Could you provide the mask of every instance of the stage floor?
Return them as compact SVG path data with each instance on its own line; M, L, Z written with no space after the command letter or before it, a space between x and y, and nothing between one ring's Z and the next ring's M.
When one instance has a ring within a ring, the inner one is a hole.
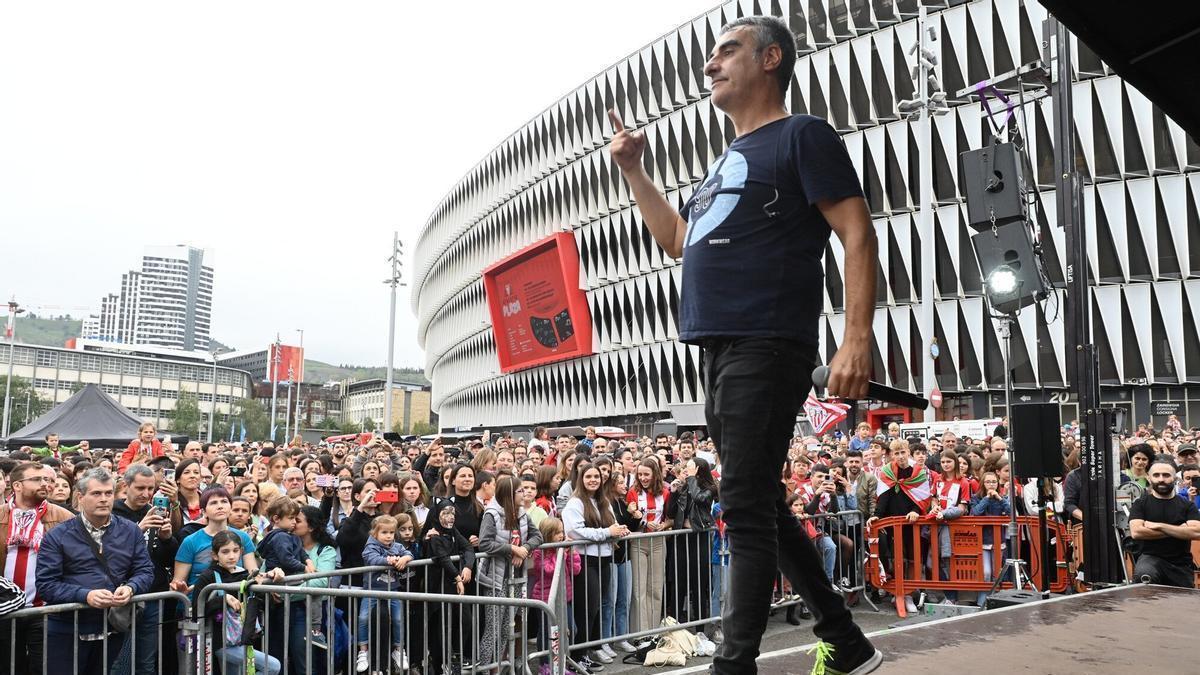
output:
M870 638L886 657L877 674L923 673L1033 674L1058 675L1078 674L1095 675L1146 672L1175 674L1200 673L1200 658L1192 647L1191 631L1200 612L1200 591L1157 586L1137 585L1103 590L872 633ZM758 659L759 671L765 675L808 675L813 660L803 652L808 645L764 654ZM687 668L671 672L690 673L697 669Z

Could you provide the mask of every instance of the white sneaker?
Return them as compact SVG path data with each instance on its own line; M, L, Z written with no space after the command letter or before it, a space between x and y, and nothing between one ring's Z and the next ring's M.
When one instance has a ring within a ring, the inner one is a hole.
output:
M611 657L601 649L594 649L590 654L592 660L597 661L603 664L609 664L613 662L613 658Z
M608 656L613 659L617 658L617 654L610 644L606 644L601 646L600 650Z
M905 597L905 605L907 612L912 613L918 613L918 609L911 597Z
M616 648L624 652L633 653L637 651L637 648L627 640L617 643Z
M356 658L355 669L356 673L363 673L367 671L369 667L369 656L367 651L359 651Z
M409 670L409 662L406 654L402 647L395 647L392 651L392 660L396 667L403 671Z

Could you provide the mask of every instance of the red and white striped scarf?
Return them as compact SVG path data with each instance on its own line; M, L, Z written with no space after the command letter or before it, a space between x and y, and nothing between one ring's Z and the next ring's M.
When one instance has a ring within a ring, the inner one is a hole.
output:
M46 530L41 520L48 509L49 501L43 501L37 508L17 511L14 498L8 501L10 521L6 539L8 551L3 572L4 576L14 582L25 592L28 606L40 606L44 603L36 596L36 573L37 555Z
M665 489L660 495L644 491L635 487L627 493L627 503L637 504L637 509L642 512L644 521L649 524L655 524L663 522L664 508L669 495Z

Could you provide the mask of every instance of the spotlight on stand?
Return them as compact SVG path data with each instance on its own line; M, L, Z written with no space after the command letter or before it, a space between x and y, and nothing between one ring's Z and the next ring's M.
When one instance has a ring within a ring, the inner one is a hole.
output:
M986 281L989 293L999 296L1003 296L1010 295L1019 288L1019 280L1014 270L1007 265L1001 265L991 272Z
M993 309L1000 314L1012 314L1046 296L1046 290L1041 269L1025 221L1017 221L999 225L994 230L982 231L971 238L984 283L984 290Z

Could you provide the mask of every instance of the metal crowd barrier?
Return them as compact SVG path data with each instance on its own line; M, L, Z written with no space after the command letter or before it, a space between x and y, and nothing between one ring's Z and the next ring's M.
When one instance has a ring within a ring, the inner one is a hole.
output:
M918 590L933 590L985 593L992 589L994 575L1000 572L1008 555L1006 533L1011 518L998 516L965 516L949 521L935 521L925 518L909 524L906 518L898 516L881 519L873 523L867 534L870 550L866 570L873 584L895 596L897 614L904 618L907 614L904 599L908 593ZM1028 564L1027 570L1035 585L1041 585L1042 545L1036 516L1018 516L1021 550L1014 553ZM1050 592L1063 593L1069 584L1066 557L1066 530L1060 522L1048 522L1052 532L1055 567L1051 572ZM991 533L991 550L984 550L984 533ZM947 535L950 539L948 548L941 545ZM1000 588L1010 588L1011 584L1006 581L1000 584Z
M394 571L388 567L363 567L289 576L279 583L248 585L245 596L263 599L262 636L251 645L261 658L257 672L288 672L294 660L302 660L302 671L318 675L356 672L360 641L365 642L369 671L390 670L393 643L403 648L409 667L429 674L454 665L465 671L499 669L504 672L538 673L544 663L556 675L602 646L639 642L673 630L703 628L718 623L728 588L726 551L714 551L714 530L677 530L634 534L607 542L620 548L620 562L583 555L594 542L572 541L542 545L540 557L553 555L554 569L544 601L529 597L534 582L545 588L545 570L536 569L504 579L501 589L484 593L476 582L462 596L432 588L443 572L429 559L412 561L407 568L408 575L391 591L345 585L351 580ZM184 595L172 592L136 596L136 602L157 603L159 627L151 644L136 639L144 624L131 631L130 654L121 654L103 674L162 673L177 661L180 674L241 673L246 646L223 652L223 625L207 607L215 592L238 595L242 585L226 583L207 586L192 605ZM824 531L837 536L833 584L845 594L865 589L865 533L857 510L812 516L823 521ZM0 620L8 644L16 643L18 621L87 609L84 604L23 609ZM398 603L403 625L391 621L394 601ZM573 554L580 554L580 574L573 574ZM48 672L46 655L34 672ZM320 580L333 588L299 585ZM8 673L15 670L16 654L11 652ZM573 602L567 602L568 583L573 589ZM114 636L102 636L106 650ZM664 617L674 617L676 624L664 625ZM129 662L140 663L136 671L124 666ZM360 615L365 601L372 606Z
M177 647L174 640L176 629L175 620L177 604L186 610L190 605L187 597L180 593L167 591L134 596L131 601L142 608L139 618L131 626L127 633L117 633L108 628L109 610L96 610L85 604L78 603L28 607L0 617L0 649L3 672L52 673L56 675L150 675L163 672L175 661ZM102 612L102 628L96 631L81 632L79 612ZM100 651L100 669L80 660L85 645L91 653L98 644ZM56 661L60 660L64 649L70 649L70 670L62 670L60 666L52 670L50 652L56 652ZM41 645L40 656L35 652L30 656L26 647L30 637L40 638ZM50 632L51 623L57 624L54 633ZM59 619L63 615L70 615L65 622Z
M408 667L428 673L441 673L445 666L467 671L537 672L536 659L551 657L551 671L565 673L565 653L554 639L564 603L554 602L564 582L557 572L552 579L547 602L527 598L528 580L524 574L507 576L498 592L457 594L430 591L429 584L440 579L433 560L414 560L407 568L415 573L395 590L305 587L292 584L318 579L395 572L390 567L366 567L292 576L277 584L251 584L246 589L247 595L263 597L266 608L262 636L255 649L276 659L281 672L287 672L297 658L302 660L304 673L355 672L359 652L366 652L369 672L393 671L392 646L403 648ZM228 652L216 648L223 642L213 616L207 616L198 637L198 673L212 672L213 662L228 659ZM202 590L195 607L205 609L214 593L239 594L241 584L213 584ZM535 628L545 632L544 647L529 648ZM319 647L313 628L318 629L326 647ZM395 610L402 616L403 622L393 622ZM479 553L477 561L488 557Z

